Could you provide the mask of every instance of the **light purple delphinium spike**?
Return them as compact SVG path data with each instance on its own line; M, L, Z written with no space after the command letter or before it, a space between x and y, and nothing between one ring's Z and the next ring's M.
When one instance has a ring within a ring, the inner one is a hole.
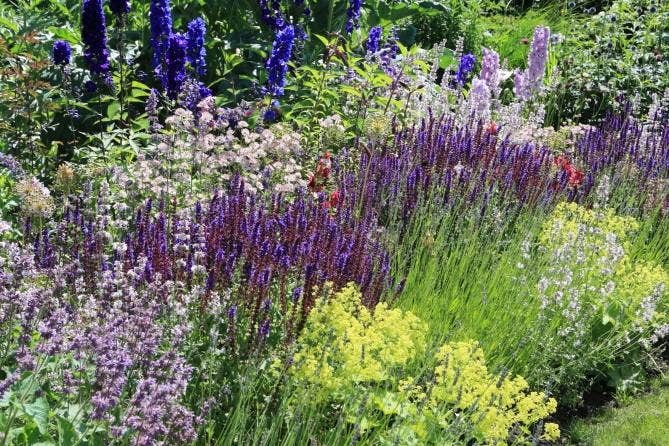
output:
M480 74L480 78L487 84L490 91L495 98L499 95L499 68L500 66L498 53L493 50L487 48L483 48L482 66Z
M550 39L550 28L540 26L535 29L530 51L528 58L528 65L526 70L522 71L516 70L514 81L514 92L518 98L524 101L530 99L541 90L544 79Z

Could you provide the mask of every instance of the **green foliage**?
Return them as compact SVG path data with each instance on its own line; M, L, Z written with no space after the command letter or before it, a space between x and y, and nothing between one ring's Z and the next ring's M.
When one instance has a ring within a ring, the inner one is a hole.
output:
M615 106L617 96L636 101L646 110L656 94L661 97L669 86L669 79L666 75L669 67L669 3L646 0L618 0L607 10L602 11L586 20L570 34L558 51L558 68L560 72L560 81L554 88L552 101L549 105L548 116L551 124L558 124L566 119L576 122L595 122L608 110Z
M416 43L425 48L430 48L439 43L445 41L448 48L455 49L456 44L461 38L464 52L479 53L482 41L481 7L478 0L443 0L435 4L441 7L428 10L423 10L412 16L411 23L416 29Z
M553 34L559 33L563 35L570 32L570 27L577 23L578 17L573 15L568 15L566 11L556 7L534 8L521 15L505 15L501 14L483 17L483 25L487 31L484 43L497 51L501 60L507 59L509 68L522 68L526 66L530 43L534 29L538 26L548 26Z

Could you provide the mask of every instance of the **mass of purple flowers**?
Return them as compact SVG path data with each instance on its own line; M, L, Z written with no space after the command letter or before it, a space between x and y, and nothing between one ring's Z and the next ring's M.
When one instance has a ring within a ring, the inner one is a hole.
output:
M345 26L345 30L347 34L351 34L354 30L360 28L361 9L363 0L349 0L349 6L346 11L347 20Z
M153 48L153 55L152 60L153 66L159 77L161 77L160 70L163 63L164 54L167 48L167 44L169 37L172 33L172 18L170 4L170 0L151 0L149 13L151 37L151 44Z
M376 54L379 50L380 41L383 29L379 26L371 28L369 32L368 37L365 43L365 47L368 54Z
M32 145L21 142L0 151L0 446L17 443L139 446L233 444L381 443L414 436L403 423L440 425L415 442L442 444L468 436L470 410L459 410L453 401L431 400L428 404L449 411L417 414L420 398L406 398L409 417L378 406L395 400L406 380L420 394L457 386L441 380L444 348L430 344L406 357L409 382L402 361L347 380L353 360L376 368L379 342L437 339L434 322L449 324L454 338L471 332L488 356L491 376L510 360L502 354L520 352L523 360L509 365L509 373L528 371L527 389L530 399L547 389L554 394L551 357L534 374L531 350L516 350L520 340L542 345L545 326L563 338L553 323L540 327L533 319L546 316L535 279L553 274L541 227L557 204L571 203L637 217L645 240L669 229L669 105L657 95L649 113L622 102L594 126L563 121L564 129L547 128L545 97L555 85L544 88L551 31L536 27L525 69L516 70L511 94L511 72L495 50L483 47L480 62L458 42L452 66L444 66L445 42L426 49L404 47L405 24L367 27L389 21L370 3L368 24L363 19L364 0L333 1L327 33L315 35L325 17L306 18L312 5L320 15L328 3L308 0L260 0L241 12L224 1L199 3L187 17L172 17L170 0L154 0L132 12L129 1L82 0L81 46L88 72L82 72L67 40L55 40L40 83L62 82L45 126L35 126ZM376 338L344 361L324 349L345 344L308 336L342 312L354 313L342 328L353 353L364 334ZM520 303L522 317L504 317L504 324L527 323L496 352L498 333L485 337L495 316L489 295L505 311L511 295ZM395 337L387 323L398 317L410 322L409 309L419 317L406 340ZM51 157L41 142L55 133L59 144ZM356 290L339 306L331 305L349 285ZM109 51L105 13L115 20ZM134 29L148 9L150 30ZM514 424L499 440L512 439L522 426ZM250 29L255 34L250 44L234 46ZM542 440L542 421L529 429ZM564 351L571 354L575 345L569 338ZM175 12L189 7L188 2L177 2ZM314 360L323 347L323 366ZM371 420L363 430L359 419Z
M84 47L84 58L91 74L104 76L108 74L110 69L109 54L107 46L107 32L105 14L104 15L102 0L84 0L82 8L81 21L81 36Z
M460 58L458 69L455 76L455 81L457 85L462 86L467 83L473 70L476 63L476 58L473 54L469 53L464 55Z
M288 69L288 63L291 58L293 46L295 38L295 32L294 27L289 25L277 32L272 48L272 52L265 65L268 75L268 85L266 91L273 96L283 96L284 92L285 80Z
M206 54L205 43L206 26L204 20L199 17L189 22L186 36L187 40L187 51L188 61L191 67L197 75L201 77L206 74L206 63L205 58Z
M183 85L186 79L186 62L187 40L181 33L174 33L169 36L167 43L164 59L164 71L161 77L164 89L168 97L173 100L177 99L182 90Z
M71 53L71 48L70 44L66 41L62 40L57 40L53 42L52 55L52 60L55 65L66 65L70 63Z
M109 7L112 13L117 16L122 16L128 14L130 11L130 0L109 0Z

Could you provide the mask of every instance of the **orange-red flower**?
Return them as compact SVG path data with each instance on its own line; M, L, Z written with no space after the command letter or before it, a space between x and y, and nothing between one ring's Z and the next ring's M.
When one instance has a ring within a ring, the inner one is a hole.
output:
M569 185L573 187L579 187L585 177L583 171L575 167L569 160L567 156L563 155L560 155L554 158L554 163L558 168L567 173Z
M319 161L317 165L314 173L309 176L308 187L311 192L321 192L326 184L330 174L331 170L331 156L329 152L326 152L324 156Z

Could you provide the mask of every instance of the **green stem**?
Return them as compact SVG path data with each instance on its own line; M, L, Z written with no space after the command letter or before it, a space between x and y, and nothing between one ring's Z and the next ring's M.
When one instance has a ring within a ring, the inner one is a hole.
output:
M2 438L0 438L0 446L5 446L7 441L7 437L9 433L11 426L15 419L17 414L13 405L11 410ZM45 362L46 362L46 358L43 358L38 366L30 377L33 380L35 380ZM30 390L30 386L26 386L26 389L20 396L18 404L22 405L24 404L24 400L28 394L28 390Z
M327 29L326 27L328 35L331 32L332 22L334 10L334 0L329 0L328 12Z
M120 82L119 91L120 113L120 122L122 127L125 125L123 116L125 105L125 98L124 91L125 87L124 74L125 57L124 50L124 31L125 14L124 16L119 17L117 23L117 37L119 57L119 76Z

